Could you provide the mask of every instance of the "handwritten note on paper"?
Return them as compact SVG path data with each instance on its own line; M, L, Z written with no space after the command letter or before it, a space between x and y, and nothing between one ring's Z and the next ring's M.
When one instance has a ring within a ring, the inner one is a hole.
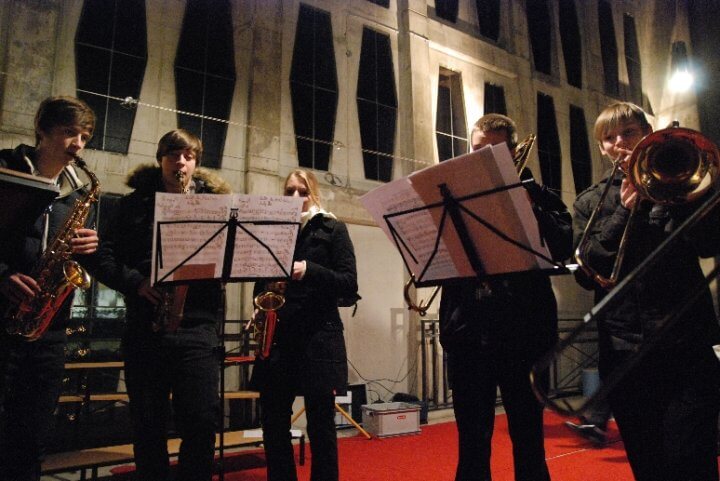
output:
M285 277L291 268L302 204L302 199L289 197L239 194L229 195L197 194L191 195L158 193L156 197L153 251L152 279L156 281L172 281L222 278L224 265L229 250L233 250L230 278L239 278ZM237 231L234 246L228 246L228 232L232 224ZM234 209L237 213L237 218L230 218Z

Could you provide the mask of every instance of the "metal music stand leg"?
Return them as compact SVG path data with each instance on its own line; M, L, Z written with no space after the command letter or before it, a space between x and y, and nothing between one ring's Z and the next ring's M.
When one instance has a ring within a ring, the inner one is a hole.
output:
M371 439L372 436L357 423L338 403L334 403L335 409L340 414L367 439ZM304 405L291 419L291 425L295 423L300 416L306 411Z

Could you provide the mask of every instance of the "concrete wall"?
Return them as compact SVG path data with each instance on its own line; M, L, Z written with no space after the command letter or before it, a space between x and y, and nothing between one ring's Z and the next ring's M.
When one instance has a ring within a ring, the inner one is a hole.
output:
M360 205L358 198L381 183L364 179L355 94L363 26L390 35L399 104L394 179L437 162L434 130L439 68L443 67L461 73L468 128L481 114L485 81L504 86L509 115L517 120L522 136L537 130L535 99L538 91L553 96L563 156L562 197L571 206L575 196L571 172L568 104L584 108L589 134L596 114L613 99L604 95L596 1L576 1L582 40L584 89L567 85L558 29L558 4L551 1L554 44L552 75L538 74L533 68L523 0L502 0L501 34L497 43L472 35L477 23L474 1L460 0L460 17L456 26L433 18L434 0L391 0L389 10L363 0L307 0L306 4L331 12L339 92L334 148L329 169L335 181L331 183L319 172L325 206L349 224L357 252L360 292L363 297L355 318L343 308L351 366L351 383L369 379L392 379L377 393L386 400L392 392L417 392L418 317L407 312L401 295L406 275L399 255ZM297 163L289 86L289 76L299 4L298 0L232 0L237 78L221 172L237 192L279 194L283 178ZM82 0L0 0L0 148L32 141L32 119L37 103L50 94L75 94L74 36L82 5ZM184 7L184 0L147 0L148 60L128 156L98 151L86 151L85 158L98 175L105 192L125 193L124 176L137 164L154 161L155 144L162 134L176 126L173 66ZM670 1L612 1L619 56L621 97L627 84L621 16L626 11L635 17L642 62L643 91L659 128L677 116L687 127L698 127L697 104L693 94L671 95L666 89L671 40L680 39L690 43L686 13ZM562 318L580 318L591 305L591 297L568 276L553 279ZM228 318L247 318L252 310L248 285L230 286ZM593 175L597 180L606 168L593 145ZM528 166L539 173L535 151Z

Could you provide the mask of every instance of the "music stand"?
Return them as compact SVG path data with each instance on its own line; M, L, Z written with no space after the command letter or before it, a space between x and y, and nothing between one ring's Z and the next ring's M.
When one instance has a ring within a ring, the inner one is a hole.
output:
M416 286L423 287L441 283L446 280L465 278L484 278L509 275L530 270L543 270L552 273L568 272L563 265L552 260L549 250L541 237L538 225L525 189L520 187L531 180L520 181L505 143L454 158L379 187L360 199L398 250L408 271L414 276Z
M465 219L468 218L483 226L503 241L515 246L519 251L524 251L540 258L554 267L549 269L544 269L551 273L563 273L567 271L564 265L553 260L546 252L542 252L513 238L465 206L463 202L521 187L526 183L535 182L532 178L517 183L460 197L454 197L447 184L443 183L438 185L443 201L422 207L383 215L393 240L409 272L415 276L415 286L423 287L436 284L438 280L426 280L425 277L438 253L439 246L448 226L447 219L449 218L463 248L466 258L474 273L474 277L481 279L489 277L477 248L475 241L471 236ZM410 266L410 261L418 262L418 258L414 253L393 222L393 219L422 210L428 210L442 208L442 212L433 249L427 258L419 274L415 275Z
M206 197L209 206L203 210L209 212L227 197L229 216L223 220L205 220L203 213L194 215L195 219L185 220L181 218L183 212L202 212L202 195L187 196L175 194L158 193L156 197L155 224L151 280L153 284L171 285L216 280L222 284L223 313L219 336L221 342L217 347L219 362L221 402L219 433L219 480L224 480L224 424L225 378L224 374L226 353L224 344L225 332L225 285L229 282L254 281L264 279L290 279L293 259L294 247L300 227L301 198L286 197L233 195L212 195ZM236 252L241 237L251 242L257 250L247 249L240 253ZM221 264L207 264L208 256L203 255L206 249L215 251L211 257ZM265 266L257 266L258 252L264 255ZM239 205L248 210L242 219ZM267 218L263 218L263 208L268 210ZM187 235L188 231L199 235ZM177 206L184 201L187 205ZM252 207L254 199L258 202ZM289 231L292 235L286 238Z
M4 168L0 168L0 222L0 245L7 240L7 234L24 230L30 225L34 223L37 219L59 194L59 188L52 180Z

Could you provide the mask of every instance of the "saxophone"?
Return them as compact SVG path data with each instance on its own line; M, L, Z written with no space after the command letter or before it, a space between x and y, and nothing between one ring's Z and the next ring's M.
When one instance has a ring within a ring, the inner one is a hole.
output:
M184 314L184 308L187 292L189 286L185 283L184 285L156 286L161 293L162 299L156 307L154 319L152 323L152 328L153 332L165 331L170 332L175 332L179 326ZM178 170L175 174L176 179L182 187L182 194L188 195L190 188L190 184L189 179L186 179L186 173Z
M84 227L86 221L93 203L97 202L100 191L100 184L94 173L87 168L85 161L76 156L73 163L90 178L91 186L85 197L76 200L72 211L61 228L46 248L31 274L40 287L40 291L33 299L24 301L18 306L11 307L5 314L6 330L9 334L18 335L29 341L37 340L49 327L67 298L77 287L84 290L90 287L91 281L89 274L75 261L71 259L72 253L71 240L75 235L76 230Z
M253 301L259 312L245 327L246 332L253 328L253 337L256 343L255 355L262 360L269 358L275 331L278 321L277 310L281 308L285 302L285 296L281 293L275 292L270 288L255 297Z

